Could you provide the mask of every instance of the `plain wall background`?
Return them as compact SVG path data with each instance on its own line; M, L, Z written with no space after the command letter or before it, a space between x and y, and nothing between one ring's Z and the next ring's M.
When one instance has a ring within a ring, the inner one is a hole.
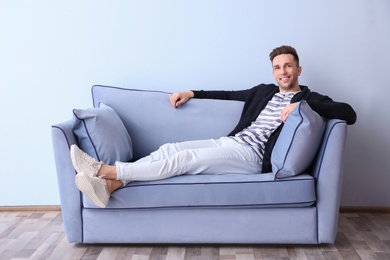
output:
M342 197L342 206L390 206L389 114L388 109L390 45L390 0L303 1L228 1L199 0L195 1L44 1L0 0L0 102L1 124L0 144L1 172L0 206L25 205L59 205L59 198L51 138L51 125L72 118L72 108L86 108L92 106L91 85L98 84L135 88L171 91L193 89L246 89L258 84L274 82L268 55L273 48L285 44L293 45L300 55L303 72L300 78L300 84L309 86L312 90L331 96L334 100L349 102L358 113L358 122L349 128L345 162L345 170Z

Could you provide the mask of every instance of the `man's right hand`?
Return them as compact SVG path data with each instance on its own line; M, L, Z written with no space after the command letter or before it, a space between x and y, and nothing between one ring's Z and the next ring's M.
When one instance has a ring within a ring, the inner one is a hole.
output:
M186 91L182 92L176 92L172 94L169 95L169 97L170 101L174 108L176 108L185 103L189 100L189 99L194 97L194 95L193 91Z

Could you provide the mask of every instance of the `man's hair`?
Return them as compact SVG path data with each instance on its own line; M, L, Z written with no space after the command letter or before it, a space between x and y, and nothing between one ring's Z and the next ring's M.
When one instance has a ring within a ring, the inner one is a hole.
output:
M270 54L269 56L271 61L272 62L275 57L282 54L289 54L293 55L295 61L298 67L299 65L299 59L298 55L296 51L293 47L285 45L278 47L273 50Z

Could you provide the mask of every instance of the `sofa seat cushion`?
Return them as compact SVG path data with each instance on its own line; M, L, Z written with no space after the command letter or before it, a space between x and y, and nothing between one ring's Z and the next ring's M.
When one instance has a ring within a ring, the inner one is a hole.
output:
M140 182L133 182L113 193L107 206L109 208L122 208L145 209L158 208L205 207L304 207L313 205L316 201L315 184L314 178L310 175L306 174L278 180L274 180L274 175L270 173L268 174L259 174L247 175L237 174L215 175L184 175L163 180L158 181ZM84 206L90 208L97 208L88 198L84 196Z

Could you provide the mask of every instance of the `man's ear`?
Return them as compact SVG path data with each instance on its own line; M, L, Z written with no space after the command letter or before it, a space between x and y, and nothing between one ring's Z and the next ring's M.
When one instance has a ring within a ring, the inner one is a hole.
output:
M298 75L299 77L302 71L302 67L300 65L297 70L298 71Z

